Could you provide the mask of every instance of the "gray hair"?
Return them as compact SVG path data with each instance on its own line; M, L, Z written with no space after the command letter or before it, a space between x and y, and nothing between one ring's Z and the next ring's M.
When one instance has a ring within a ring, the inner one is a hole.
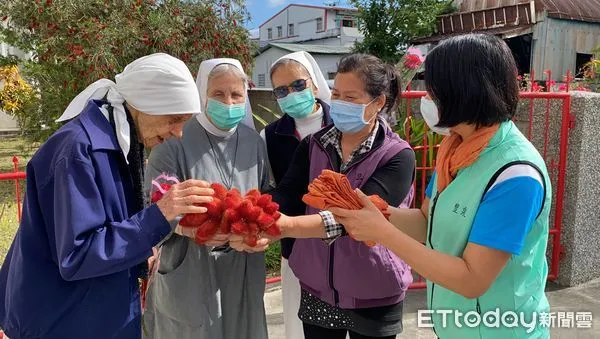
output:
M226 74L233 74L245 83L249 82L248 81L248 77L238 68L231 64L224 63L218 65L212 69L208 76L208 81L212 78L220 76Z

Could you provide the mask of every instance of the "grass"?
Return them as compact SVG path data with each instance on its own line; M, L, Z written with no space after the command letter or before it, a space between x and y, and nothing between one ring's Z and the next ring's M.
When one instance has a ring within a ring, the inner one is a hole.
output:
M11 244L18 227L17 214L17 210L16 203L7 202L0 205L0 265L2 264Z
M17 209L14 180L8 181L0 181L0 264L2 263L11 244L18 227ZM19 156L19 170L23 171L25 166L37 148L38 144L32 144L25 141L21 138L0 138L0 173L13 172L13 156ZM20 186L23 194L25 181L20 181Z
M280 242L278 241L268 247L265 253L265 263L268 277L277 276L279 275L280 269L281 253Z
M36 143L30 143L19 137L0 138L0 172L13 171L13 163L12 159L16 155L19 159L19 166L22 171L25 165L40 145Z

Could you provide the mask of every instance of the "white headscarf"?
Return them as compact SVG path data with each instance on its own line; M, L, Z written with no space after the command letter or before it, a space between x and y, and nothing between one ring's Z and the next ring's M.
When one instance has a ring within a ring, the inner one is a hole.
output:
M304 51L300 51L285 55L280 58L274 62L271 68L280 61L287 59L293 60L300 63L306 68L310 75L311 79L317 88L317 93L316 98L329 103L331 96L331 92L325 78L322 73L317 63L313 57L308 53Z
M57 121L63 121L75 118L82 112L89 100L98 100L106 97L113 109L118 142L126 158L130 149L130 127L128 123L124 103L126 102L137 110L146 114L153 115L191 114L200 112L201 107L193 77L187 67L181 60L164 53L156 53L138 59L126 66L123 72L115 76L115 82L108 79L101 79L90 85L72 100L63 114ZM104 114L108 120L108 112L102 108Z
M200 113L197 117L200 123L212 133L215 134L219 134L216 128L208 128L205 125L207 121L206 110L208 98L208 79L209 75L214 68L221 64L229 64L237 68L244 74L246 74L241 64L238 60L229 58L216 58L203 61L200 65L196 81L197 90L199 94L202 109ZM246 100L246 113L244 118L241 123L255 130L254 122L249 98L247 95ZM248 86L247 82L244 82L244 87L247 94ZM235 131L234 127L231 132Z

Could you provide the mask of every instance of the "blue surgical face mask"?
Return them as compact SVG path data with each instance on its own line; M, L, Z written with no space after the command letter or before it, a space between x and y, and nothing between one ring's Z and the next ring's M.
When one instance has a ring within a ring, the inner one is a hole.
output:
M245 103L235 104L228 105L216 100L209 98L207 104L207 113L211 120L215 125L217 127L221 129L231 129L237 126L243 119L245 117L246 111Z
M365 121L364 115L366 107L372 103L375 99L367 104L360 104L352 103L340 100L331 100L330 109L330 115L337 129L344 133L356 133L360 131L369 124L372 119L376 117L376 115L368 121Z
M298 92L293 92L282 98L277 99L278 104L283 112L289 115L293 118L298 119L305 118L313 112L315 103L315 99L311 88L306 88L305 90Z

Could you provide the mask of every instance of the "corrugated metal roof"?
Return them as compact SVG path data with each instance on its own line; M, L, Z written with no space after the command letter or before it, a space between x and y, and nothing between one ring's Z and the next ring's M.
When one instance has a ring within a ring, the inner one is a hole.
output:
M600 22L600 0L536 0L536 6L542 6L548 12L548 16L556 18L575 20L593 22Z
M292 52L305 51L312 54L348 54L352 52L352 46L343 46L321 45L316 45L293 43L270 43L263 48L261 52L267 49L272 46L283 49L287 51Z
M600 0L534 0L537 13L545 10L548 12L548 16L558 18L583 21L596 22L600 22ZM529 3L533 0L459 0L460 6L460 12L469 12L509 6L515 6L518 4Z
M510 6L515 6L519 4L530 3L532 0L457 0L456 3L460 3L460 12L468 12L477 11L495 8Z
M460 5L458 12L439 16L436 23L436 32L432 36L415 39L415 43L435 42L453 36L468 33L482 32L501 35L505 37L529 33L539 18L538 14L545 11L549 17L584 22L600 23L600 0L455 0Z

